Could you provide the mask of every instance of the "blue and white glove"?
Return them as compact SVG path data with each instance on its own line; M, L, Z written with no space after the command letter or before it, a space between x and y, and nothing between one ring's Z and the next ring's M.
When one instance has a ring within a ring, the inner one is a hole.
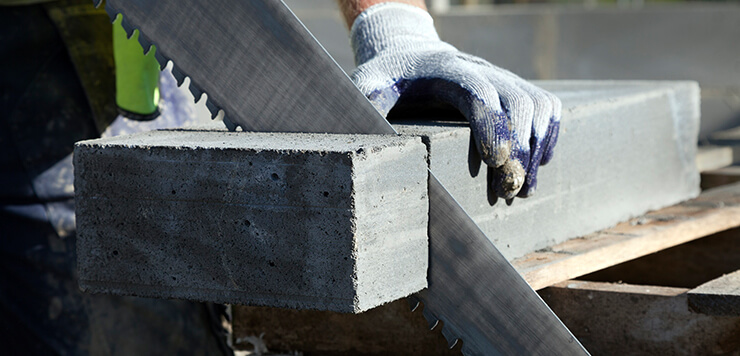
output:
M493 169L494 178L491 187L500 198L529 197L535 191L538 167L550 161L558 136L561 108L561 102L557 97L535 86L506 70L499 68L480 58L461 52L451 45L440 40L433 24L433 19L426 11L410 5L395 3L383 3L369 8L359 15L352 26L350 34L357 67L351 78L382 114L386 115L401 97L406 102L443 103L451 105L460 111L468 120L482 160Z

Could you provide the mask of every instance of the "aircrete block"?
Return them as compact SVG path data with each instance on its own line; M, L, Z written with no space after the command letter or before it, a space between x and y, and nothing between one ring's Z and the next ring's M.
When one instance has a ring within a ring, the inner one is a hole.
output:
M561 97L564 106L559 139L553 160L539 170L538 189L532 197L507 202L497 198L488 187L489 177L487 166L481 165L475 148L470 147L470 131L465 123L394 125L401 134L420 135L429 147L430 169L503 254L510 260L549 246L603 229L649 211L671 205L699 195L699 176L695 164L699 123L699 88L695 82L545 81L535 83Z
M387 135L340 135L168 130L79 142L74 150L79 279L81 288L89 292L357 313L425 289L428 261L427 224L428 216L426 148L418 137Z

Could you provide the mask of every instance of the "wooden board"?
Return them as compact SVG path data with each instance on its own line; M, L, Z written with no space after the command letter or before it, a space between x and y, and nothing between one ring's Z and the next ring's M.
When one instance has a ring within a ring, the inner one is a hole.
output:
M645 256L579 277L579 280L617 283L618 282L639 285L668 286L692 289L700 285L740 269L740 228L733 228Z
M712 144L723 145L736 145L740 144L740 126L732 128L721 131L715 132L709 135L709 140Z
M349 355L356 356L396 355L413 356L461 356L461 342L452 350L448 349L448 343L443 336L439 325L430 332L429 324L422 314L421 307L412 313L409 304L404 298L359 314L352 314L313 310L297 310L265 307L233 306L233 330L234 344L237 349L251 349L248 337L264 334L262 338L269 351L281 351L291 355L297 349L304 355L339 356Z
M729 166L721 168L707 171L702 171L701 176L701 189L709 189L734 183L740 181L740 166Z
M692 311L704 314L720 316L740 316L740 270L734 272L708 282L688 292L688 304Z
M691 313L687 306L687 288L622 284L569 280L541 290L540 295L564 323L593 355L740 355L740 319Z
M734 164L735 159L734 148L730 146L700 146L697 151L697 154L695 160L697 168L701 172L718 169Z
M534 289L540 289L573 278L706 236L735 227L740 226L740 182L706 191L695 199L673 206L655 211L608 229L586 236L570 240L547 249L529 254L511 262L524 277Z

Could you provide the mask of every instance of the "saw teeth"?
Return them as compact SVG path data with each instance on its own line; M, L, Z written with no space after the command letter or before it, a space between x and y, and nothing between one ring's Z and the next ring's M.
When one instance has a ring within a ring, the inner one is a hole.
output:
M194 85L186 75L171 61L158 50L155 50L154 56L158 63L161 71L165 70L171 64L171 72L177 83L178 88L183 86L186 77L188 80L188 87L194 97L196 103L206 99L205 105L210 112L212 120L217 118L222 111L216 103L211 99L198 87ZM145 55L156 48L156 44L151 41L138 30L131 25L123 14L118 11L108 2L105 2L105 8L112 24L121 16L121 24L125 31L128 39L138 36L137 39L143 50ZM229 130L233 131L240 127L224 116L224 121ZM93 0L95 7L100 6L103 0Z
M189 87L189 89L194 98L194 102L197 103L201 101L203 97L203 91L198 87L191 80Z
M459 342L463 342L463 355L469 355L470 350L467 350L463 340L454 335L449 326L445 324L445 321L435 315L427 307L422 307L422 313L428 324L430 330L435 330L442 323L442 328L441 332L447 341L449 349L452 349L456 347ZM423 304L421 301L414 296L407 297L407 299L412 307L413 311ZM412 301L416 301L416 306L413 305Z
M427 321L429 329L432 330L436 327L439 322L439 320L429 309L425 307L422 311L423 315Z
M150 40L143 35L143 34L139 33L138 41L143 49L143 52L145 56L149 54L154 47Z
M456 338L451 341L451 343L448 339L448 348L450 349L454 349L460 341L460 339Z
M224 116L223 121L225 125L228 129L230 131L236 131L238 125L235 124L230 120L226 117L225 118Z
M147 56L151 51L155 49L154 45L150 45L147 47L142 47L146 49L144 49L144 55Z
M210 96L206 102L206 106L210 112L211 114L211 119L215 119L218 115L220 109L219 108L213 101Z
M124 16L116 10L111 7L109 2L106 2L105 7L106 12L108 15L111 23L115 22L119 15L120 17ZM97 6L101 5L99 3L103 1L101 0L92 0L95 1L99 1Z
M451 331L449 326L445 325L444 325L442 329L442 333L445 338L448 342L448 348L451 349L455 347L460 340L455 334L454 336L452 331Z
M184 73L181 71L179 69L176 65L173 65L172 69L172 73L175 78L177 82L177 86L180 87L182 86L184 82L186 77Z
M409 305L411 312L415 312L419 307L421 303L420 300L413 296L410 296L406 298L406 299Z
M431 312L428 308L424 307L422 310L423 315L430 324L430 325L437 321L437 317L433 314Z
M165 69L167 67L169 60L160 53L160 51L155 51L155 58L159 64L160 70L161 71Z
M127 39L131 40L130 39L135 36L138 31L129 23L125 17L123 17L121 23L122 26L127 36Z

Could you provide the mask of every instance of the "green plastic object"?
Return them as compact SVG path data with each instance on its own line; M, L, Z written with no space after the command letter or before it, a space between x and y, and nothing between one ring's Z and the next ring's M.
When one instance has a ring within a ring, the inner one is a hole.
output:
M113 48L116 71L116 100L118 107L129 113L145 116L156 113L159 99L159 90L158 85L160 68L154 56L155 47L144 56L143 50L138 41L139 31L135 31L133 36L129 39L121 24L123 18L119 15L113 23Z

